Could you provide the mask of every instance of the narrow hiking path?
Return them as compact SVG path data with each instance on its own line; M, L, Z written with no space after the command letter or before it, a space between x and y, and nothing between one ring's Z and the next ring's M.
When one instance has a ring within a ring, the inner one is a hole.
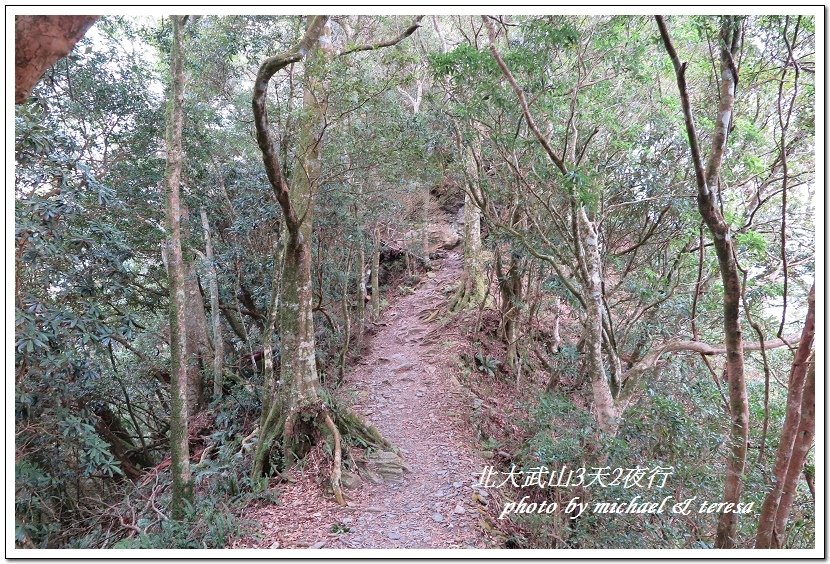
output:
M239 545L266 548L312 547L317 548L441 548L488 547L488 541L480 527L478 504L472 500L473 489L484 464L474 444L474 436L466 416L470 409L470 398L453 374L458 371L457 339L449 328L424 319L446 303L445 289L457 283L461 272L461 258L456 251L434 263L434 268L412 294L395 298L380 318L375 335L367 336L367 352L351 367L342 386L356 411L363 414L399 450L409 470L398 479L375 484L364 481L356 490L346 490L348 505L342 508L321 493L321 487L302 474L281 495L279 504L257 508L245 516L261 523L261 541Z

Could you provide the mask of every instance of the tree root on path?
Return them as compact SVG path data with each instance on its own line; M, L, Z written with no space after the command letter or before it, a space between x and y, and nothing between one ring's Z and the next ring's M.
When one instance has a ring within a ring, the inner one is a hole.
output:
M333 466L331 476L331 484L336 500L342 506L346 504L343 496L341 484L342 468L342 456L341 435L330 415L324 411L323 416L324 421L333 436L334 442L334 455Z
M464 274L455 293L448 303L448 310L454 313L459 312L471 307L476 307L480 305L485 298L485 294L486 286L482 283L477 283L473 278Z
M344 457L350 457L350 449L344 449L344 444L354 443L365 449L389 450L399 454L398 450L386 439L381 434L378 429L349 407L337 404L334 400L314 407L308 405L303 409L295 411L287 417L276 427L279 431L272 441L272 448L279 448L283 468L273 470L280 477L290 464L289 460L302 458L310 445L297 440L297 435L318 443L322 440L321 433L325 433L331 436L332 444L331 454L332 466L329 482L336 501L341 505L346 504L343 492L342 477ZM298 425L306 429L299 430ZM310 432L314 427L317 432ZM281 440L276 438L281 434Z

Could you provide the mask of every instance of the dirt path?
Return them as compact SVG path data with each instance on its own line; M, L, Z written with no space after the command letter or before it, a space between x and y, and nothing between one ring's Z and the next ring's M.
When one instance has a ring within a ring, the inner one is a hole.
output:
M443 290L457 281L461 270L461 260L456 252L436 262L436 268L412 294L397 298L382 315L376 334L368 338L368 351L346 376L344 387L355 396L354 408L365 416L399 449L411 472L405 472L399 481L374 484L364 482L359 489L347 492L350 505L341 508L319 493L320 485L312 484L288 488L281 497L281 504L257 509L249 517L261 522L264 539L256 545L261 547L370 548L441 548L488 547L487 541L478 524L480 517L477 504L472 500L472 487L484 464L474 447L472 432L463 415L469 411L469 399L452 374L457 370L454 338L436 322L426 323L423 318L447 301Z

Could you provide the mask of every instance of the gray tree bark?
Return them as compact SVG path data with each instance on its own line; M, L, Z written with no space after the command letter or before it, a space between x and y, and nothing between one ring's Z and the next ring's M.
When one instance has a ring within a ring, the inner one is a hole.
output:
M168 269L170 300L171 401L170 439L172 488L171 511L174 520L184 519L186 504L192 501L193 494L189 462L188 427L188 373L185 274L181 238L181 212L180 191L183 156L182 140L185 79L184 72L184 54L182 32L187 16L171 16L173 27L173 46L171 56L172 90L168 109L166 138L167 146L167 159L165 185L167 200L167 225L169 236Z

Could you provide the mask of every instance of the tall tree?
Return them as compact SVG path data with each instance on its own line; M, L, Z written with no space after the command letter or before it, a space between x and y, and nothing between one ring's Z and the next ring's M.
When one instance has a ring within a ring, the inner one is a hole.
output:
M172 82L168 107L166 136L167 156L165 183L167 206L168 250L168 270L170 305L171 405L170 437L172 488L171 512L173 518L178 520L184 517L187 503L191 502L193 497L188 439L188 375L186 294L181 225L182 215L181 191L183 160L182 136L183 132L185 86L183 32L188 16L171 16L173 35L170 69Z
M255 82L252 103L257 139L269 181L282 211L286 229L279 304L272 298L272 307L279 307L278 314L269 312L269 323L279 316L280 356L279 382L271 370L264 383L262 417L252 471L254 477L259 477L268 466L269 455L275 441L280 444L284 464L290 464L294 457L302 456L320 423L331 433L334 443L334 468L331 478L332 487L339 502L343 501L340 489L341 435L328 406L322 400L322 388L317 370L313 318L311 267L312 257L312 211L321 176L321 154L326 126L328 87L325 77L328 64L335 55L327 16L308 17L305 34L297 45L285 52L268 58L261 65ZM289 183L280 164L277 140L271 128L266 105L267 90L272 77L284 67L304 61L303 116L297 141L296 166ZM356 46L341 52L338 56L394 45L415 32L419 26L419 17L411 26L392 40Z
M685 77L687 65L681 62L672 42L663 16L655 16L666 49L674 67L696 180L698 209L713 238L724 290L723 317L726 352L726 371L729 394L729 408L732 421L730 436L730 448L725 485L724 502L736 504L740 501L749 430L749 410L744 371L744 352L740 318L741 296L741 280L736 260L732 235L720 207L721 170L734 108L738 73L735 60L740 51L742 32L740 17L723 16L719 39L720 65L719 102L709 157L704 164ZM720 515L715 546L721 548L733 548L736 544L737 512L725 512Z

